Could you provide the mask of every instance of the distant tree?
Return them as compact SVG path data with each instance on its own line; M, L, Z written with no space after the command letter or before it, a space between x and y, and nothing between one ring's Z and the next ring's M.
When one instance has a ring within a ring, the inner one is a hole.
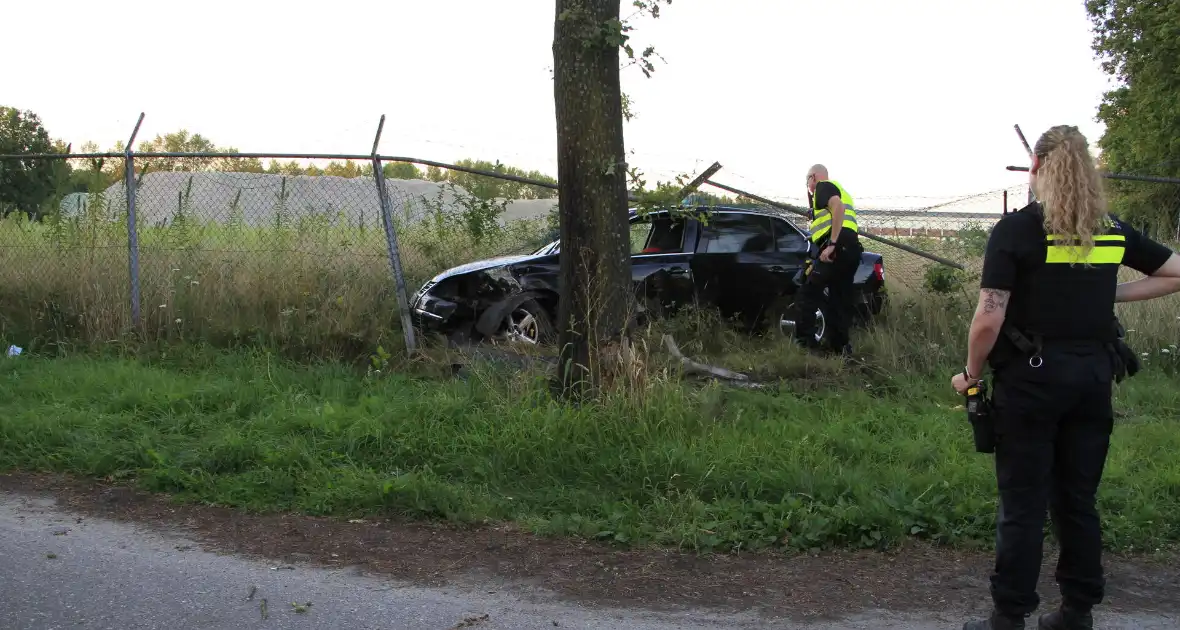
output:
M146 167L149 171L176 171L185 172L216 171L265 173L261 160L254 158L224 158L175 157L171 158L136 158L137 173ZM141 142L137 151L142 152L173 153L238 153L238 149L231 147L219 147L211 140L199 134L191 134L186 128L178 131Z
M123 178L123 159L92 158L81 162L75 163L70 175L70 192L83 193L103 191ZM90 154L105 152L96 143L89 141L83 144L79 152ZM121 145L117 148L107 152L121 151Z
M247 158L231 159L222 159L215 163L215 169L223 171L246 173L264 173L265 170L260 159L256 158Z
M396 162L384 164L382 171L387 179L418 180L424 179L424 174L416 165L409 163Z
M488 200L496 198L515 199L550 199L556 197L556 190L544 187L458 171L446 171L446 180L464 188L480 199ZM455 162L457 166L535 180L556 185L557 179L537 171L527 171L495 161L465 159Z
M198 134L192 134L187 130L183 129L166 135L157 135L154 139L142 141L136 151L145 153L166 152L188 153L201 152L214 152L218 150L212 141ZM212 170L209 159L187 158L136 158L137 169L146 167L153 171L179 171L186 172Z
M1180 177L1180 3L1151 0L1087 0L1085 5L1095 33L1092 46L1105 72L1118 81L1118 86L1105 94L1096 118L1106 126L1100 142L1102 166L1109 171ZM1131 222L1154 225L1158 231L1173 232L1180 214L1180 187L1134 182L1110 182L1115 211Z
M264 172L271 174L279 174L291 176L302 175L306 174L306 169L293 160L284 164L272 159Z
M350 178L360 177L363 173L362 170L355 162L351 161L340 162L336 161L331 161L323 171L323 175ZM370 165L368 169L371 175L372 169Z
M33 218L38 218L48 204L69 190L70 167L64 160L54 159L49 160L21 159L0 161L0 216L6 216L15 211L23 211ZM31 111L22 111L9 107L0 107L0 154L33 154L66 153L66 148L62 143L53 141L37 115Z
M428 166L426 173L426 179L433 182L439 182L446 181L447 177L447 172L439 167L433 166Z
M455 170L451 170L430 166L425 173L425 179L438 183L446 182L462 188L477 198L486 201L497 199L550 199L556 197L556 191L550 188ZM556 179L537 170L529 171L501 163L478 159L462 159L455 162L455 166L529 179L556 185ZM418 178L422 178L421 173L415 168Z

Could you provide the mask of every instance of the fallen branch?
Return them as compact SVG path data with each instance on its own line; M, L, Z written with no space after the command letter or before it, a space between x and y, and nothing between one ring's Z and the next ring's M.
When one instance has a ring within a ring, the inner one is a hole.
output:
M749 376L723 368L697 362L684 356L671 336L666 334L662 338L669 352L682 363L685 373L703 375L724 380L736 386L754 388L761 388L762 384L750 381Z

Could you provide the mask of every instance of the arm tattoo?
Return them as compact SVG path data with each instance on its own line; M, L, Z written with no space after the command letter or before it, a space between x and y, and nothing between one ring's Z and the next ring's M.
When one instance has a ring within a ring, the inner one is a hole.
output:
M984 299L982 309L985 314L990 314L1006 308L1010 295L1010 291L1001 290L983 289Z

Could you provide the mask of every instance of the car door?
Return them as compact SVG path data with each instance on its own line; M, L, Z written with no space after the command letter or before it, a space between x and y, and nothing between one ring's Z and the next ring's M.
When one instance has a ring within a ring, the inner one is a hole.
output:
M654 212L634 217L631 221L631 258L632 278L637 296L641 298L647 309L657 308L666 314L694 301L694 287L692 270L690 266L692 248L696 237L696 223L682 216L673 216L667 212Z
M692 270L697 292L702 301L717 306L725 317L739 316L751 323L761 314L762 310L777 298L779 289L791 272L777 252L772 217L761 212L714 211L708 213L704 219L692 261Z
M785 218L773 217L772 222L775 241L775 250L774 261L769 268L776 284L775 291L778 295L792 294L797 288L795 281L796 274L804 269L810 256L810 244L806 234Z

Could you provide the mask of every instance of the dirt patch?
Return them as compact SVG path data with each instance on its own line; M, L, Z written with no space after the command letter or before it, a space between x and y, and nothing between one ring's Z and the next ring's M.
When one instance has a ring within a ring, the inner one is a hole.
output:
M143 493L129 488L58 476L17 474L0 477L0 491L53 495L62 507L86 515L176 529L214 549L294 565L306 563L398 579L425 586L467 586L491 578L527 595L539 588L583 603L656 609L709 608L721 611L758 611L768 615L800 619L839 616L872 609L897 611L980 611L990 606L987 587L992 556L914 544L890 553L850 552L790 555L779 553L697 555L672 550L622 549L577 540L536 537L509 525L466 528L375 519L350 521L294 515L257 515L224 508L172 503L167 497ZM1109 586L1106 608L1113 611L1180 613L1180 565L1173 559L1111 558L1107 560ZM1057 602L1057 590L1051 579L1056 554L1047 552L1040 591L1048 606Z

